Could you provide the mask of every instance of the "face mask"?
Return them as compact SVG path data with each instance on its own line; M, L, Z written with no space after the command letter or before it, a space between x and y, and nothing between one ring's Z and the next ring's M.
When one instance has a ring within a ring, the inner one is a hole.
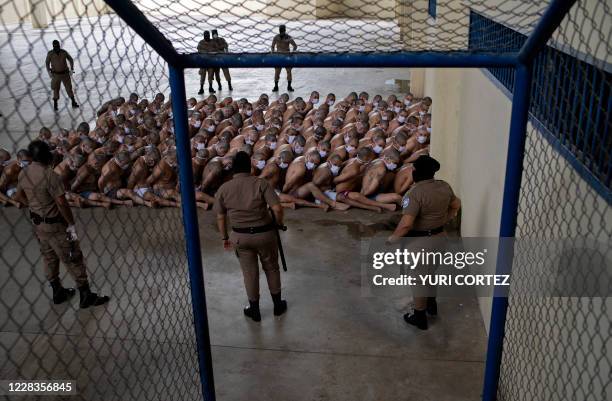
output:
M275 148L276 150L276 142L270 142L270 149L274 150Z
M394 110L395 113L399 113L401 111L400 107L395 107Z
M111 115L114 119L117 115L117 112L116 111L113 111L112 110Z
M302 154L304 150L304 148L302 146L296 145L294 149L294 152L297 154Z
M417 135L417 142L421 144L423 144L427 141L427 137L423 135L419 135L418 137Z
M134 109L132 109L129 111L130 115L134 115L136 114L136 110Z
M288 135L287 142L290 144L292 144L296 137L297 136L291 135L289 137Z
M331 171L334 176L338 175L340 168L340 166L332 165L331 164L330 169Z
M378 107L379 103L380 102L373 102L373 105L376 109Z
M406 119L405 116L399 116L398 118L398 122L400 123L404 123Z
M198 143L196 143L196 149L198 150L202 150L206 148L204 147L206 147L204 143L200 142Z
M384 161L386 167L389 171L393 171L398 166L395 163Z
M266 161L264 160L261 160L257 161L256 165L257 169L261 169L260 170L264 168L266 164Z
M128 127L124 127L124 131L127 135L128 134L130 133L130 129Z
M349 135L345 135L344 138L344 143L347 144L350 142L350 137Z
M69 163L68 165L69 169L73 171L77 171L78 169L79 168L72 163Z
M247 139L246 138L245 143L249 145L253 145L254 143L255 142L249 139Z
M321 157L325 157L327 154L327 152L322 150L319 150L318 153L319 153Z
M384 121L387 121L388 119L389 118L385 115L384 115L380 118Z
M409 106L413 103L409 100L405 100L404 102L405 106Z
M250 117L252 114L252 110L246 110L245 114Z
M195 128L200 128L202 123L201 122L200 120L196 120L193 125L194 125Z
M431 133L432 129L431 127L428 127L426 128L428 133Z
M288 163L281 162L279 165L280 168L282 169L286 169L288 167Z
M309 170L310 170L314 169L315 165L315 163L309 161L305 163L306 168Z
M406 148L405 146L399 146L398 149L399 152L403 152Z
M117 141L120 143L123 143L124 141L124 137L125 136L121 135L117 137Z
M211 125L207 127L207 132L211 133L215 131L215 127Z
M345 148L347 152L350 152L355 149L354 147L350 145L346 145Z
M373 150L376 154L380 154L383 149L383 147L379 145L375 145L373 148Z
M314 105L318 104L319 102L319 98L314 98L311 103Z
M257 124L259 125L255 125L256 130L259 131L261 131L266 127L262 124Z
M138 118L138 124L142 124L144 123L144 119L142 118Z
M422 116L424 116L426 113L423 111L419 111L419 115Z
M359 112L363 112L365 110L365 106L359 106L358 109Z
M173 117L173 113L171 110L168 114L168 117L171 118Z
M30 162L26 160L22 161L21 162L20 160L19 165L22 169L28 166Z
M128 145L127 148L129 152L132 152L134 149L134 145Z

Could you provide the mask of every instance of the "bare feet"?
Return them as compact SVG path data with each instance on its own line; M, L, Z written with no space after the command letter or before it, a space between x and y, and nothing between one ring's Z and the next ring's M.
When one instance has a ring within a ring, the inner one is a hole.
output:
M124 205L131 208L131 206L132 208L134 204L132 200L126 200L128 201L124 201Z
M336 210L343 211L345 211L349 209L350 207L350 205L339 202L334 202L333 208Z
M286 202L281 204L283 208L286 208L295 210L296 208L296 204L293 202Z
M112 203L110 202L104 202L103 205L103 207L107 209L107 210L111 209L112 205Z
M397 206L394 202L393 204L384 204L382 207L386 210L391 211L395 211Z
M322 204L318 206L326 212L328 212L330 210L330 206L328 204L322 203Z

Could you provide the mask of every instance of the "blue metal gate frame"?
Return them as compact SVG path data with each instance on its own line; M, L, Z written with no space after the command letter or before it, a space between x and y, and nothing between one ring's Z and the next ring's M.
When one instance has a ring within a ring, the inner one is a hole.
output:
M200 54L179 54L165 37L130 0L104 0L108 5L168 63L178 162L181 199L191 290L192 303L202 392L204 401L216 401L215 392L198 222L195 200L188 128L184 68L216 67L250 68L283 67L330 68L336 67L353 68L385 67L390 68L458 68L513 67L516 75L512 107L500 231L500 237L511 237L515 236L529 109L533 61L577 0L553 0L520 51L515 53L467 52L447 52L437 51L380 53L327 53L261 54L255 53L206 55ZM490 325L483 391L483 401L496 401L502 355L508 299L494 294ZM506 274L511 271L513 249L501 248L497 269L499 274Z

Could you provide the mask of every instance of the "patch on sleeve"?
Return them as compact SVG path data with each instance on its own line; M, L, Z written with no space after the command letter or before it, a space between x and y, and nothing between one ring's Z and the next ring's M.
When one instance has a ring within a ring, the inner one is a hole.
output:
M410 202L410 200L408 196L407 197L406 195L402 201L402 208L405 209L407 208Z

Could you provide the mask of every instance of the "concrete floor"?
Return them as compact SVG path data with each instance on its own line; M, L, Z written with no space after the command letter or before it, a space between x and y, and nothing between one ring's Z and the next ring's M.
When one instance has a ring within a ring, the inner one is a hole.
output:
M283 274L283 291L290 305L288 314L274 319L271 302L264 289L262 300L263 321L259 325L245 319L241 310L245 298L240 271L233 253L222 251L211 212L199 212L216 387L219 400L314 401L478 400L480 394L486 338L476 299L441 299L440 317L432 322L429 332L416 332L401 320L412 295L399 290L384 297L364 297L361 289L360 239L388 233L398 216L357 211L327 213L304 209L287 213L288 230L283 236L290 272ZM0 208L0 378L75 378L81 395L66 400L198 400L197 365L181 218L179 210L120 209L108 211L94 209L78 211L78 228L95 288L113 296L109 306L80 312L74 300L70 305L51 306L37 245L23 211ZM93 113L103 100L135 90L149 96L158 90L168 94L166 67L155 55L146 62L142 41L112 21L95 28L84 26L70 32L70 25L59 25L43 31L12 31L9 46L0 47L3 72L12 72L4 85L0 83L0 145L12 150L26 145L42 126L69 128L93 119ZM307 96L313 90L345 96L348 92L364 90L386 96L399 90L392 80L409 78L407 71L390 69L295 69L294 96ZM70 36L64 45L77 58L77 96L83 107L76 111L64 108L57 116L51 109L47 77L39 70L50 40ZM233 70L234 96L252 99L271 89L272 69ZM188 96L195 96L199 79L196 71L186 72ZM118 30L122 39L112 44L106 38ZM0 43L8 39L7 31L0 33Z
M262 323L247 321L241 312L245 297L240 271L233 253L223 251L211 212L200 212L200 229L217 394L219 400L476 400L480 395L486 339L476 299L440 299L440 317L431 321L430 331L421 332L407 326L401 319L411 300L411 293L400 289L381 297L363 297L359 257L360 241L376 235L387 235L398 215L357 211L325 213L318 210L301 209L287 213L288 231L282 235L290 271L283 274L283 292L289 303L289 313L278 319L272 315L272 306L262 277ZM179 210L152 210L136 208L105 211L94 209L78 211L79 230L83 235L83 247L95 288L113 297L109 306L80 312L73 301L69 306L50 306L36 243L20 210L4 209L0 211L2 226L12 228L0 232L1 256L8 269L1 269L2 297L0 308L0 352L9 354L0 358L0 378L74 378L80 388L82 400L178 400L197 399L196 356Z

